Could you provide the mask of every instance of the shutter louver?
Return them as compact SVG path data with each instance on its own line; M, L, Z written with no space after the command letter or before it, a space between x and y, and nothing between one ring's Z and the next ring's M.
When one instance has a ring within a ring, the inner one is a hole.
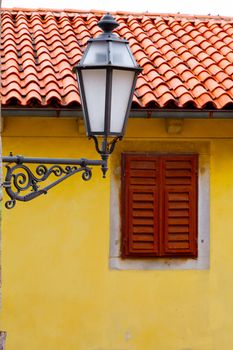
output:
M150 157L138 157L127 155L123 158L125 171L123 182L123 196L124 200L123 205L123 210L122 214L124 218L123 237L123 256L155 256L158 252L158 161Z
M164 208L164 224L163 233L164 243L163 247L164 251L164 255L169 255L190 256L195 257L197 254L197 224L196 220L197 214L196 202L197 195L196 190L197 186L196 182L197 180L197 156L177 156L175 157L165 157L164 162L164 188L163 192Z

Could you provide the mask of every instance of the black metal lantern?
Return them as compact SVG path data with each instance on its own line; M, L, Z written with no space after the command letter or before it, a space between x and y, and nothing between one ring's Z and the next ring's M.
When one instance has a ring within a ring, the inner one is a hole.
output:
M87 135L96 140L96 136L102 136L106 146L108 137L114 137L118 139L122 137L124 133L128 117L135 88L137 77L141 69L136 62L130 50L129 45L127 40L119 38L117 35L112 33L112 30L119 26L119 25L111 15L107 13L97 25L104 31L97 38L88 40L88 45L83 57L77 67L77 73ZM102 146L101 152L106 151L103 145Z
M83 158L75 159L41 158L14 156L3 157L3 162L6 163L7 172L3 186L10 198L5 204L8 209L13 208L17 201L22 201L27 202L43 194L64 180L77 173L82 173L83 180L90 180L93 166L100 166L104 177L105 177L108 167L108 157L113 151L117 140L121 139L124 133L128 117L135 88L137 76L141 70L137 64L129 48L128 41L120 38L111 32L119 25L111 15L106 14L98 24L98 25L104 32L96 38L89 40L87 48L80 62L76 68L86 128L87 135L94 140L96 149L101 156L101 160L92 160ZM47 179L52 175L59 178L48 184L46 184ZM33 164L35 168L34 171L25 164ZM98 137L102 139L101 146L99 146ZM40 185L45 182L44 188Z

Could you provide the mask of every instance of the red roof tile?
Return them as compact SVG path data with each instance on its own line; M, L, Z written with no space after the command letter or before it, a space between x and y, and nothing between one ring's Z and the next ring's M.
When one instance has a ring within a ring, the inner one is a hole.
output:
M176 14L141 14L118 12L113 14L116 18L120 25L117 30L118 34L128 40L137 61L143 70L138 79L133 102L135 108L164 108L170 106L178 108L184 108L188 106L200 109L207 108L220 109L233 107L233 18L214 16L192 16ZM62 107L73 105L80 107L80 98L76 80L72 69L80 59L89 38L98 35L101 31L96 25L104 13L100 11L89 11L38 9L1 9L1 17L2 39L1 43L2 95L2 105L16 104L24 106L35 104L46 107L54 102Z

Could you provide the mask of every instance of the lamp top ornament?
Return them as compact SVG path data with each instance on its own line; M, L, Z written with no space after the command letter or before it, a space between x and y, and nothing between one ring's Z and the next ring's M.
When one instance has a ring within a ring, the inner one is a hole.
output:
M104 33L110 33L116 28L119 26L119 23L115 20L113 16L111 16L108 12L98 23L97 25L102 29Z
M103 16L99 22L97 24L101 29L103 32L95 38L91 38L87 41L89 42L96 41L115 41L128 43L129 42L125 39L120 38L120 37L112 32L115 29L119 26L119 24L111 14L107 13L107 14Z

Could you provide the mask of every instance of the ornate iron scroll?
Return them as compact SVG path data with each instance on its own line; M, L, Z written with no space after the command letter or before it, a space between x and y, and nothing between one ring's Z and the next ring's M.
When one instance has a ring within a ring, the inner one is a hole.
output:
M7 171L3 185L10 199L5 204L6 208L10 209L14 207L17 201L22 201L27 202L43 194L46 194L50 189L71 176L77 173L82 173L82 179L86 181L91 179L92 173L92 169L88 165L103 165L103 160L94 160L90 161L86 159L70 160L72 164L61 164L69 160L61 159L52 159L50 160L46 158L42 159L38 158L25 158L21 156L17 156L15 157L11 156L9 157L3 157L3 162L7 163L6 167ZM58 179L41 188L41 184L48 179L52 174ZM42 163L44 159L45 164L38 164L34 170L30 168L24 163L31 163L36 164L41 161ZM52 165L48 165L51 161Z

